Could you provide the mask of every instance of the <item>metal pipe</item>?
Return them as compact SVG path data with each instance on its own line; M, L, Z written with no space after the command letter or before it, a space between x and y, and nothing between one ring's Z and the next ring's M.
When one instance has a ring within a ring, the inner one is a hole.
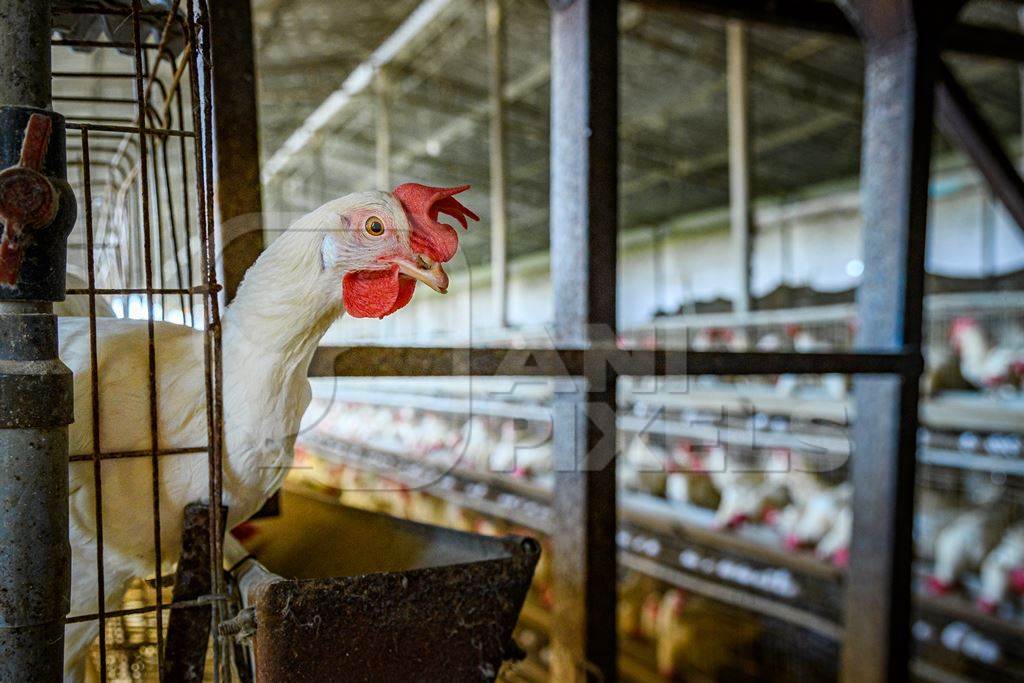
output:
M76 203L66 177L64 118L47 110L50 105L50 2L41 0L0 0L0 170L0 219L3 223L0 299L0 513L0 680L60 681L63 673L64 621L70 606L70 546L68 536L68 424L73 420L71 371L58 359L57 323L51 304L65 297L66 239L75 221Z
M505 327L508 323L507 197L506 178L507 163L504 88L505 30L503 0L488 0L486 7L487 19L489 66L489 99L490 117L489 138L491 225L491 287L495 321L498 327Z
M51 50L50 43L51 13L50 0L0 0L0 104L14 104L46 109L51 106Z
M731 20L727 25L728 144L729 151L730 215L733 256L737 270L733 307L735 312L744 313L750 310L751 300L750 291L753 221L751 195L749 101L749 75L745 29L741 22Z

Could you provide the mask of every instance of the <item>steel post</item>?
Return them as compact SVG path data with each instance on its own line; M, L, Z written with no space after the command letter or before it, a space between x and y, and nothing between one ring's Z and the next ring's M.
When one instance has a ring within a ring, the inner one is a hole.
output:
M856 345L920 355L922 336L925 244L939 25L914 25L915 1L855 0L847 8L866 41L866 68L861 190L863 197L865 275L857 294L860 324ZM854 519L847 587L842 679L848 683L907 680L910 654L912 540L920 369L907 367L899 376L858 377L853 385L856 409L851 467Z
M551 255L557 341L563 344L615 341L618 191L618 3L586 0L552 1L551 104ZM555 477L553 555L555 606L553 618L552 679L562 681L617 680L616 595L616 533L615 440L616 375L602 363L589 364L583 382L557 381L553 409Z
M489 107L490 113L489 130L490 192L491 222L491 285L494 319L497 327L505 327L508 323L508 308L507 169L505 98L505 26L503 0L488 0L486 7L489 65Z
M749 97L749 73L745 26L739 21L730 21L727 25L728 144L729 156L730 221L733 259L737 270L733 300L733 311L743 314L749 311L751 306L751 267L754 232L751 183L750 126Z
M0 170L0 222L4 223L0 249L0 515L0 680L59 681L63 670L64 619L69 611L70 579L70 547L68 537L68 425L73 419L71 373L58 358L57 323L51 304L64 298L67 236L75 221L76 204L66 177L64 118L50 111L50 2L39 0L0 0Z

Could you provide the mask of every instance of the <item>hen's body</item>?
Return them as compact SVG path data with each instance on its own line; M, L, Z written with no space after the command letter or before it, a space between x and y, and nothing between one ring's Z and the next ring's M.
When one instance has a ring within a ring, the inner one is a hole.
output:
M336 288L331 292L318 278L317 250L302 247L316 235L282 235L251 272L223 319L224 373L224 419L223 500L229 509L228 528L250 517L280 484L292 459L295 435L311 394L305 372L319 339L341 311ZM153 576L156 571L151 447L147 321L97 319L100 447L101 453L145 452L144 456L102 460L101 470L105 601L108 609L118 609L131 578ZM158 321L154 327L156 362L157 430L159 450L185 449L208 446L208 431L203 331ZM69 497L72 560L72 616L97 612L96 514L93 462L71 463ZM170 572L179 555L183 506L192 501L209 501L209 459L205 452L159 456L160 537L162 572ZM70 454L93 454L91 375L88 318L60 318L60 357L74 372L75 420L70 429ZM67 626L65 656L67 680L80 680L84 651L98 631L95 621Z
M303 217L277 238L250 269L222 320L223 360L223 502L229 507L228 528L250 517L282 481L292 462L295 437L311 396L306 370L320 339L345 308L355 317L385 317L409 303L417 281L444 293L449 279L440 264L452 258L459 241L454 229L437 221L439 212L456 218L464 226L477 216L452 197L469 187L439 188L404 183L391 193L373 191L353 194L327 203ZM101 462L103 563L106 608L118 609L130 580L156 574L154 480L159 499L161 572L169 572L179 556L183 509L189 502L209 500L208 428L204 332L159 322L154 325L157 449L169 452L159 458L157 473L148 452L152 449L148 322L99 318L97 325L100 453L140 452L143 457L113 457ZM96 489L92 462L71 464L69 497L72 568L71 615L95 614L98 594ZM93 454L92 375L89 321L81 317L60 320L60 358L74 371L75 419L69 430L71 455ZM65 646L65 679L83 679L86 650L98 628L95 620L68 625ZM174 450L197 448L203 452L174 454Z

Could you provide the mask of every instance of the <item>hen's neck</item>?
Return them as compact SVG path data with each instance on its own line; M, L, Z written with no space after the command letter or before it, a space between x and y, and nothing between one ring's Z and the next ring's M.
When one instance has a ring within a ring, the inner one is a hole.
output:
M234 300L227 308L223 320L224 348L250 347L298 363L309 361L319 341L342 311L340 282L322 273L319 244L323 236L319 231L291 229L273 242L246 274Z

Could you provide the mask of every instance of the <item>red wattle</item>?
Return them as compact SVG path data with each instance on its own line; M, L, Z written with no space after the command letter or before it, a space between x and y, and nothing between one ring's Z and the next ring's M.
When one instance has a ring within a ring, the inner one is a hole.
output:
M357 318L383 318L408 304L412 297L415 287L415 281L400 277L397 265L386 269L347 272L343 278L343 301L347 314Z
M1010 584L1013 590L1020 593L1024 593L1024 567L1018 567L1010 570Z

